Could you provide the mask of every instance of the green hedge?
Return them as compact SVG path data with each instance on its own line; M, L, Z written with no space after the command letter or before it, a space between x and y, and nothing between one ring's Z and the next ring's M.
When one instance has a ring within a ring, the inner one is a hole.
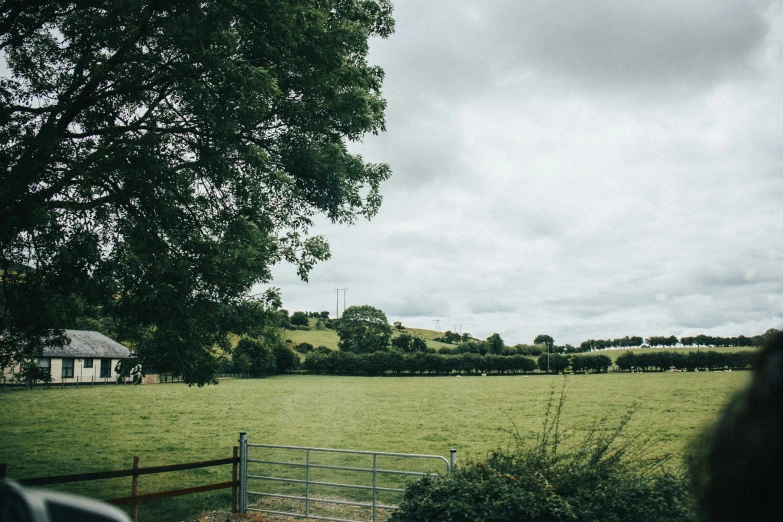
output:
M315 373L336 374L439 374L462 373L468 374L489 373L529 373L538 370L538 365L534 359L520 355L507 356L466 353L458 355L445 355L419 352L411 353L404 353L396 351L382 351L366 354L357 354L339 351L326 353L322 351L315 351L308 356L304 364L305 369Z

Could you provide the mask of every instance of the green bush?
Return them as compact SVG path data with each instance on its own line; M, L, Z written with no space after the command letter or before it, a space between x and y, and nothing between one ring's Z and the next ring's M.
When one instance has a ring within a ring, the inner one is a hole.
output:
M232 357L233 363L233 371L239 373L248 373L258 377L260 376L273 375L276 370L276 360L272 349L264 341L248 338L241 338L235 349Z
M314 348L312 344L305 342L303 342L296 345L296 350L301 353L307 353L312 352Z
M302 326L307 327L309 326L309 320L307 316L308 315L301 311L297 311L293 313L290 319L291 324L295 326L302 327Z
M288 347L279 343L271 349L275 359L276 369L276 373L280 374L297 368L299 363L299 357Z
M511 449L494 451L485 461L470 462L449 475L441 477L428 477L408 487L399 510L390 519L395 522L447 521L451 522L512 521L616 521L620 522L695 521L688 488L689 484L683 473L670 471L664 466L666 458L647 458L645 450L650 446L651 438L638 435L629 437L623 433L632 415L632 410L614 426L609 426L605 419L595 423L584 439L568 448L563 448L566 435L560 431L560 418L565 394L561 393L560 400L552 414L553 394L551 398L544 424L535 444L525 445L518 433L514 434L516 445Z

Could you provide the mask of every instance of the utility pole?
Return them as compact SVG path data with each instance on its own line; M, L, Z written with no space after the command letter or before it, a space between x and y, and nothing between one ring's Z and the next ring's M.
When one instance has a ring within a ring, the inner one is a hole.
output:
M435 323L436 327L436 331L440 332L440 319L436 319L432 321Z
M344 305L343 310L345 311L346 305L345 307L346 301L346 294L347 288L343 288L345 289L335 289L336 293L336 318L339 319L339 292L343 290L344 301Z

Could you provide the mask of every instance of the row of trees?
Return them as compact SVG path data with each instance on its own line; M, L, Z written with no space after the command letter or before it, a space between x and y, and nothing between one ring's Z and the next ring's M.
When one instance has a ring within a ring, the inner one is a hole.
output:
M631 352L629 351L621 355L616 359L615 363L621 371L633 370L638 371L663 371L673 369L692 371L697 370L745 369L751 366L752 352L745 351L725 353L709 350L711 351L698 351L685 353L668 351Z
M710 336L702 334L697 336L685 337L680 338L680 343L684 346L704 346L727 347L752 346L759 346L763 344L767 338L774 336L779 331L773 328L767 330L764 334L748 337L742 335L734 337L728 337Z
M622 347L637 347L642 345L644 341L642 337L638 336L626 336L622 338L602 340L600 339L590 339L581 343L580 346L581 351L590 351Z
M447 330L443 335L439 337L435 337L434 340L448 344L454 344L467 342L473 339L470 333L461 334Z
M537 356L546 352L546 347L539 345L526 345L520 344L512 346L506 346L502 344L502 340L498 334L493 334L488 340L483 341L475 339L452 347L442 347L437 349L437 353L445 355L452 355L464 353L476 353L482 355L491 354L507 356L516 355ZM494 338L492 337L497 336L494 343L489 340ZM500 344L496 341L500 338Z
M610 339L590 339L582 342L577 349L563 349L564 347L555 346L554 352L579 352L600 350L609 348L656 347L673 347L679 344L683 346L712 347L727 347L760 346L766 339L779 331L773 328L762 334L749 337L743 335L732 337L711 336L703 334L695 336L686 336L679 338L673 335L667 336L652 336L645 338L638 336L626 336L622 338Z
M509 374L530 373L538 371L553 373L560 373L572 367L576 372L606 372L612 365L611 359L603 355L562 356L557 354L541 355L537 360L530 357L519 355L504 356L492 354L482 355L471 353L465 353L457 355L446 355L424 352L381 351L360 354L348 352L317 349L306 358L303 368L314 373L336 374L450 374L455 373L474 374L487 373Z

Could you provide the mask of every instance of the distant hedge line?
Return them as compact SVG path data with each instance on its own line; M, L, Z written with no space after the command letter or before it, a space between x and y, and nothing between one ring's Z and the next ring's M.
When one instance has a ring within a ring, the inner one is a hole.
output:
M615 363L621 371L627 371L632 369L636 371L664 371L672 368L685 371L706 370L745 369L750 368L753 353L748 351L724 353L713 351L700 351L685 353L655 350L641 353L628 351L617 358Z
M315 373L334 374L449 374L453 373L476 374L484 373L515 374L536 372L540 368L546 372L546 355L539 357L538 363L534 358L521 355L506 356L489 354L483 355L468 353L453 355L446 355L420 352L410 353L391 351L382 351L366 354L358 354L340 351L328 352L320 350L310 353L304 363L304 369ZM576 371L595 371L606 372L611 365L611 359L604 355L587 356L583 355L569 357L552 354L553 364L555 359L565 359L564 365L551 364L550 371L555 372L562 371L572 365Z

